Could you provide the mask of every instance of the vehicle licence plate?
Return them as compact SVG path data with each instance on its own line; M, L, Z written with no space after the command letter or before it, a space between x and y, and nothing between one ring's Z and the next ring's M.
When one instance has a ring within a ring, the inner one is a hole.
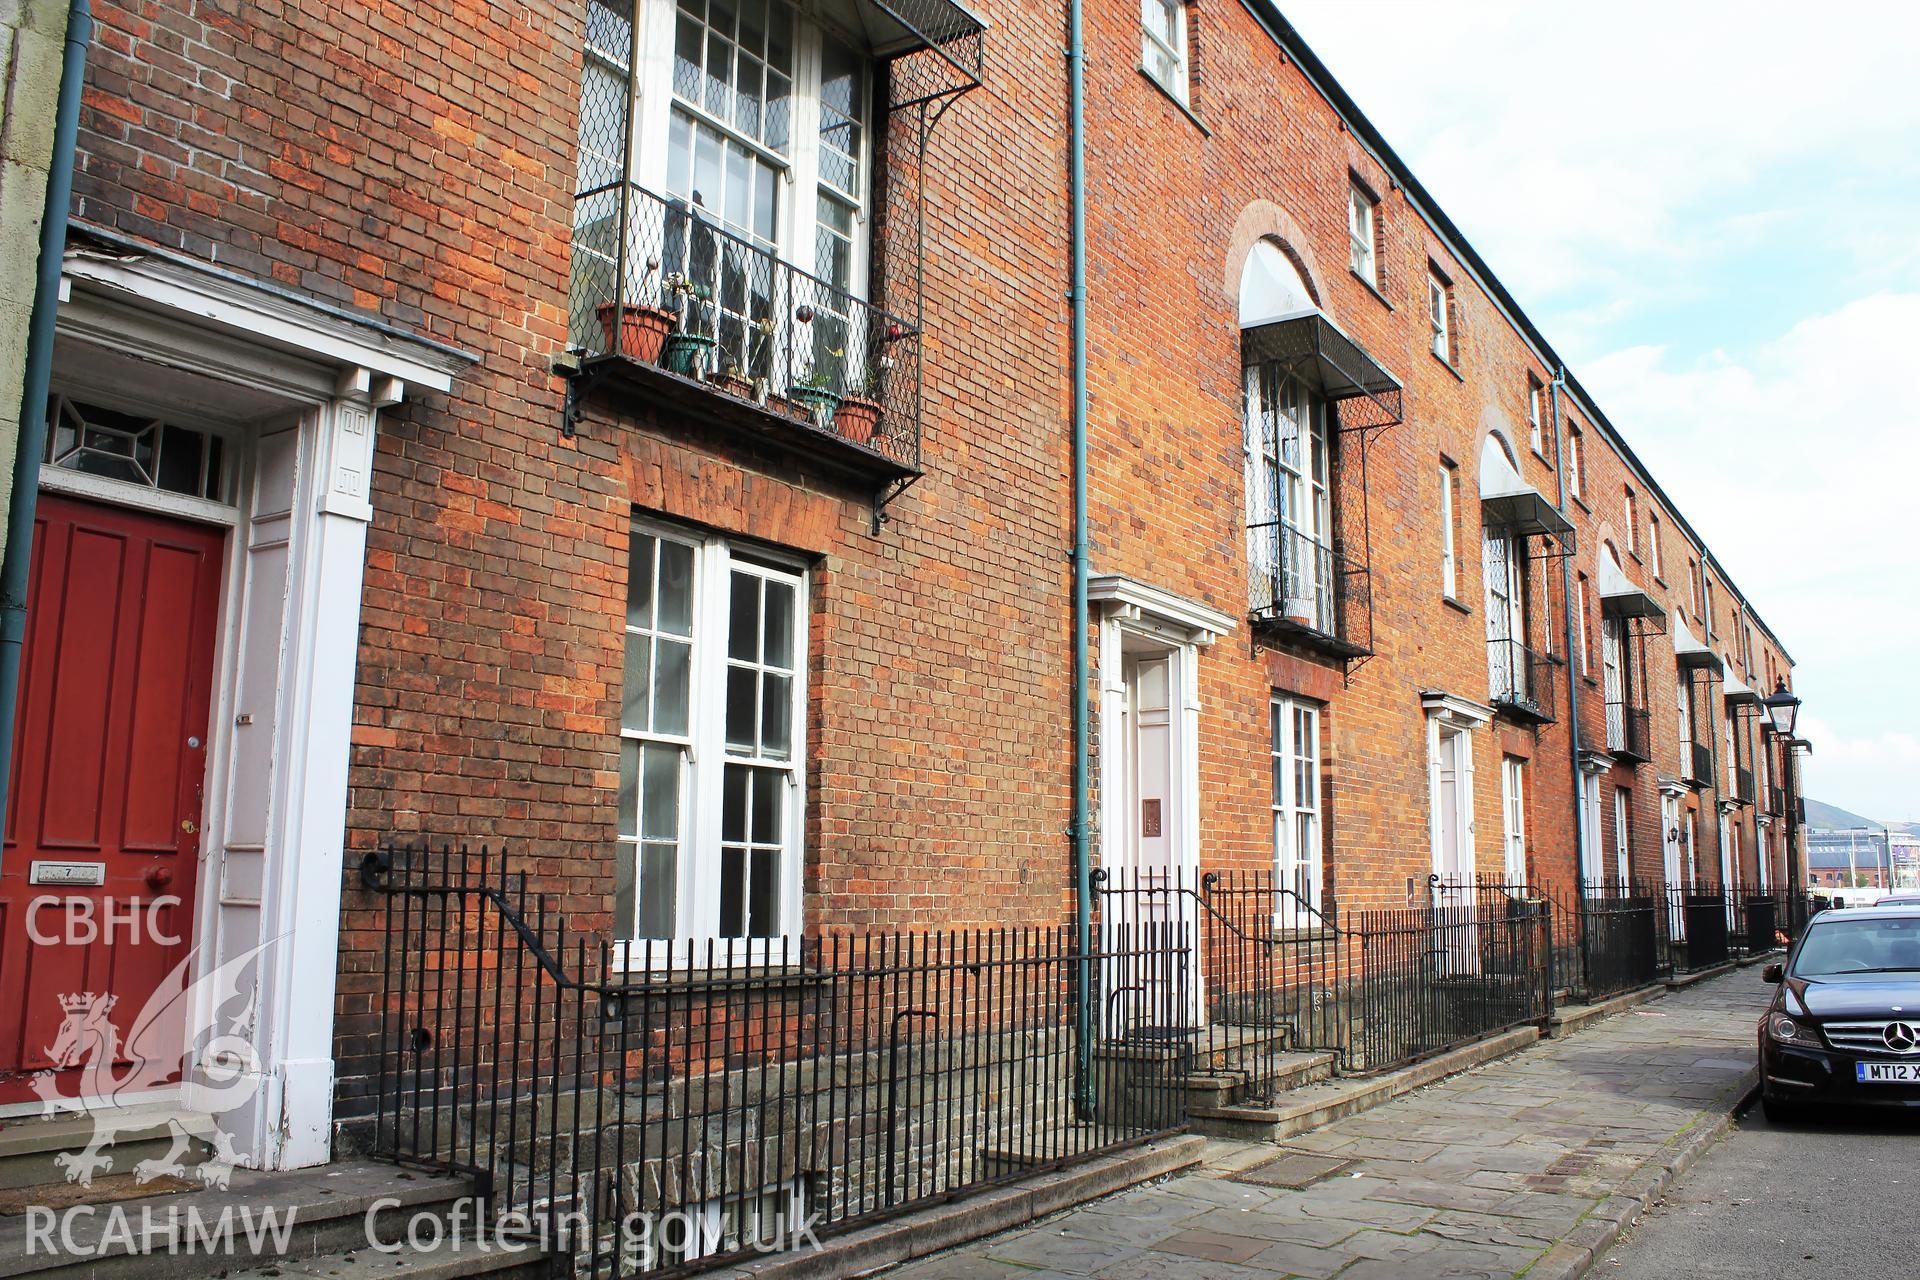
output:
M1920 1063L1858 1062L1856 1066L1856 1079L1859 1084L1920 1084Z

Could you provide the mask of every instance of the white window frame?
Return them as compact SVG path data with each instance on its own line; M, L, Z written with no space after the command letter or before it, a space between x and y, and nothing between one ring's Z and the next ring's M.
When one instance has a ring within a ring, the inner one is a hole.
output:
M1334 434L1329 428L1330 406L1298 377L1273 363L1247 367L1243 443L1250 587L1258 603L1269 575L1280 568L1280 588L1272 602L1284 611L1293 599L1310 603L1314 629L1332 635L1339 625L1334 589L1331 495ZM1297 447L1290 461L1283 437L1291 432ZM1300 565L1301 547L1311 550L1311 565Z
M1450 599L1457 599L1457 565L1454 498L1457 470L1450 464L1444 462L1440 465L1442 546L1442 578L1443 594Z
M1524 884L1527 880L1526 862L1525 759L1507 754L1502 760L1502 787L1504 824L1504 870L1507 884Z
M1569 490L1573 496L1584 499L1584 463L1583 434L1577 429L1569 426L1568 449L1567 469L1569 484Z
M1689 677L1682 671L1676 684L1676 698L1678 733L1680 754L1680 773L1682 777L1692 777L1692 749L1694 741Z
M1525 649L1524 573L1518 559L1522 554L1522 542L1503 526L1483 530L1483 583L1489 658L1490 694L1495 698L1525 698L1530 694L1524 656L1516 665L1513 645Z
M1529 446L1536 455L1543 455L1544 450L1542 401L1545 388L1530 372L1528 376L1527 415L1529 434Z
M1656 512L1649 511L1648 537L1649 561L1653 576L1657 580L1664 581L1664 562L1660 522Z
M1317 704L1276 693L1269 701L1269 752L1273 784L1271 790L1275 884L1295 891L1301 900L1283 894L1276 904L1276 927L1300 927L1314 923L1315 914L1323 910L1323 860L1325 828L1321 802L1321 709ZM1299 736L1303 725L1308 739L1303 749ZM1302 839L1303 828L1310 830L1310 838ZM1280 741L1273 741L1276 726Z
M1632 851L1631 828L1631 790L1617 785L1614 789L1614 813L1616 869L1616 884L1625 889L1631 880L1631 857Z
M1623 503L1625 523L1626 548L1629 554L1638 556L1640 549L1640 539L1636 497L1631 487L1624 487L1623 492Z
M854 162L861 179L858 201L822 181L820 121L823 28L796 7L786 6L793 15L792 105L788 122L789 146L784 154L740 133L699 105L677 98L673 91L678 0L636 0L633 56L639 60L629 124L632 129L630 180L660 197L674 198L667 185L669 130L676 105L698 123L717 130L778 170L779 199L775 214L774 255L809 275L821 275L816 256L819 196L824 192L853 209L855 231L847 291L856 299L866 299L871 253L872 148L875 124L873 63L856 43L834 33L866 62L860 153ZM638 287L647 268L644 263L629 263L630 284Z
M1616 752L1625 746L1625 716L1627 708L1627 680L1624 660L1625 639L1622 626L1615 618L1603 617L1601 622L1602 688L1604 703L1607 749Z
M1583 771L1579 779L1580 795L1579 801L1583 809L1581 858L1582 878L1587 885L1601 884L1604 873L1603 844L1601 832L1600 780L1597 772Z
M1350 180L1348 208L1349 266L1353 273L1377 290L1378 286L1377 241L1376 236L1377 200L1356 180Z
M1428 274L1428 315L1430 334L1430 349L1435 357L1451 366L1453 362L1450 312L1451 300L1451 286L1431 267Z
M1189 102L1188 15L1185 0L1141 0L1142 71L1183 105ZM1168 19L1167 25L1173 38L1171 43L1146 20L1149 11L1158 11ZM1156 66L1163 58L1171 67L1171 80L1155 71Z
M716 940L735 958L766 958L778 949L781 937L797 937L801 929L805 843L808 616L810 604L807 567L795 558L642 517L632 519L634 531L692 548L692 617L688 733L669 737L621 728L620 739L670 742L681 747L675 909L670 940L637 938L624 943L626 963L643 964L650 949L659 964L667 963L668 944ZM729 749L725 737L732 576L737 572L792 587L794 594L788 754L784 760ZM728 763L785 774L780 817L780 864L775 885L778 901L771 929L764 935L724 937L720 931L725 780ZM626 927L637 932L642 868L635 863L635 921ZM617 856L637 855L640 841L620 837ZM639 830L640 820L622 815L621 830Z

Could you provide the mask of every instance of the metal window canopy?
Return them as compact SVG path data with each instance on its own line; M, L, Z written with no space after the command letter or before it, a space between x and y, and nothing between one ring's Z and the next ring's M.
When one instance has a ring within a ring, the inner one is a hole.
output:
M1625 574L1609 559L1603 557L1600 568L1599 583L1603 616L1632 620L1633 630L1640 634L1663 633L1667 628L1667 614L1665 608L1646 591L1626 578Z
M963 5L950 0L816 0L810 12L862 45L872 59L891 63L888 99L890 107L900 108L962 93L981 84L986 22Z
M1753 707L1759 715L1764 713L1759 694L1730 672L1726 672L1723 679L1723 695L1728 707Z
M1673 621L1673 641L1677 665L1682 671L1706 670L1715 676L1724 675L1725 667L1721 659L1708 648L1694 637L1684 621L1676 617Z
M1316 310L1242 329L1243 366L1277 363L1335 405L1337 431L1374 433L1403 421L1403 391L1400 383L1354 340L1346 335L1326 316Z

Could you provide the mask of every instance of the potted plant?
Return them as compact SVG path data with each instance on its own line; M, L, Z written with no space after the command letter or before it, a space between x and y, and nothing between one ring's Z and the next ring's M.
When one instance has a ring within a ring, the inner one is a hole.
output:
M736 362L729 358L724 361L723 369L713 377L712 382L718 389L744 400L752 401L757 399L754 381L743 373Z
M1306 628L1315 628L1318 624L1316 602L1312 597L1302 596L1287 596L1284 601L1283 614L1287 621Z
M843 437L857 444L871 444L882 410L880 397L882 377L891 364L890 358L883 357L869 366L857 387L841 400L834 417L836 428Z
M679 330L667 335L659 362L669 371L689 378L702 379L710 366L712 353L718 342L711 334L686 331L687 319L697 306L700 311L700 318L704 321L710 308L711 291L709 287L693 283L684 275L676 272L669 276L669 288L689 300L681 310L681 325Z
M603 330L603 350L648 363L657 361L665 342L676 326L678 317L671 308L641 303L611 301L597 306L596 315ZM659 259L648 260L646 275L634 291L636 296L645 292L647 283L659 266Z
M832 429L842 398L832 387L832 379L825 369L817 365L805 380L789 389L789 396L807 409L815 424L823 429Z

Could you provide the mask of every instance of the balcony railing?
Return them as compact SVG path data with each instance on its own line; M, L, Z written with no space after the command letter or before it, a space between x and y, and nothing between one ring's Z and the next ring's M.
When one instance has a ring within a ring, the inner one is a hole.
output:
M1771 786L1769 790L1769 801L1767 811L1770 815L1777 817L1784 817L1787 811L1784 788L1779 786Z
M1629 705L1620 708L1622 736L1620 742L1613 747L1613 753L1622 758L1643 762L1651 761L1651 712L1647 709Z
M1336 548L1280 521L1248 525L1250 618L1256 628L1345 658L1372 654L1370 615L1370 575L1366 566L1345 556Z
M711 210L616 180L576 196L569 345L587 361L609 356L646 370L654 388L667 395L692 390L703 394L705 409L796 441L811 438L858 449L841 460L918 470L921 441L920 333L912 325L778 258L769 246L727 230Z
M1691 744L1690 760L1687 777L1690 781L1704 786L1710 784L1713 777L1713 758L1712 749L1707 743L1696 741Z
M1736 768L1734 798L1744 805L1752 805L1755 800L1755 780L1753 771L1748 768Z
M1533 651L1515 639L1494 639L1489 641L1489 665L1490 699L1495 708L1519 720L1538 724L1551 723L1555 718L1553 663L1546 657Z

